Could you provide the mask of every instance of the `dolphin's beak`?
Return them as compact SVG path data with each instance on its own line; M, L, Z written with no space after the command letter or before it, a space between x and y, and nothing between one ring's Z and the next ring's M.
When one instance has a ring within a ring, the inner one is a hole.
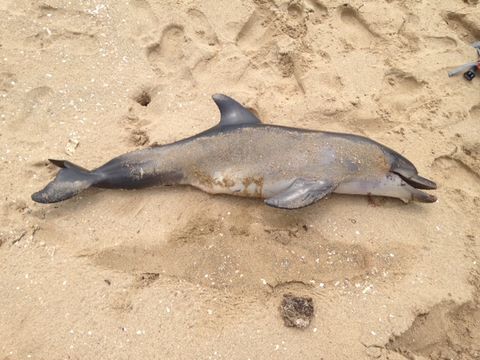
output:
M414 174L407 176L404 175L399 172L393 171L398 175L406 182L415 188L420 189L425 189L429 190L432 189L436 189L437 187L436 183L428 179L422 177L417 174Z
M425 189L429 190L436 189L437 187L436 183L428 179L422 177L418 175L418 171L411 161L410 161L398 153L388 148L385 148L386 154L389 161L391 165L390 172L394 173L401 177L404 181L413 187L419 189Z

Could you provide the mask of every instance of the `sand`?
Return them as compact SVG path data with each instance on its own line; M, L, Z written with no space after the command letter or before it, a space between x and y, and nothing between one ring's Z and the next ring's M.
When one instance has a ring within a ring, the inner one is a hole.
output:
M476 0L333 2L310 0L221 1L161 0L1 1L0 6L0 154L1 166L0 267L0 359L480 359L480 222L480 79L447 78L447 70L476 58L469 44L480 37L480 10ZM57 170L45 161L49 158L67 159L88 168L97 167L116 155L156 143L167 143L189 136L215 125L220 117L210 95L224 92L250 107L267 123L362 134L392 147L414 162L423 175L439 183L437 204L403 204L400 200L335 195L303 210L287 211L270 208L258 200L210 195L188 187L153 188L136 191L90 190L62 204L42 205L32 202L29 196L50 181ZM285 326L279 310L284 294L313 298L314 316L305 330Z

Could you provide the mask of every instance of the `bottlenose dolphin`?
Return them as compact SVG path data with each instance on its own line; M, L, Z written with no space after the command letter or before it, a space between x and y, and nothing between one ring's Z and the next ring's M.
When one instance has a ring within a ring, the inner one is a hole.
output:
M197 135L169 144L149 147L124 154L91 171L64 160L49 160L61 169L56 177L42 190L33 194L31 199L40 203L54 203L70 198L90 187L130 189L156 185L191 185L209 193L219 193L250 197L263 198L266 204L278 208L294 209L310 205L331 193L377 195L398 198L404 201L436 202L436 197L417 189L436 189L435 183L418 175L417 169L411 162L398 153L366 137L349 134L317 131L264 124L252 113L236 101L225 95L217 94L212 97L220 110L221 120L217 125Z

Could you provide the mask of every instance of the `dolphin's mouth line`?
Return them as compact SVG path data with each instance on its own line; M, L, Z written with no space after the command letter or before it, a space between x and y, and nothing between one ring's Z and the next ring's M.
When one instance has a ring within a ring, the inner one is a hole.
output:
M422 177L417 174L414 174L408 177L404 175L399 172L392 170L392 173L394 173L399 176L408 184L417 189L432 190L437 188L437 187L436 183L428 179Z

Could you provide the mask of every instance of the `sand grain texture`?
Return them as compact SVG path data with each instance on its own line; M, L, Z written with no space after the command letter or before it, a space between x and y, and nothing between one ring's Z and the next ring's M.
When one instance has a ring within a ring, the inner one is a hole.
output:
M480 359L480 246L480 82L447 77L447 70L475 58L470 43L480 37L480 10L477 0L348 2L308 0L218 1L166 0L0 1L0 155L1 167L0 266L0 359L371 359ZM289 212L270 208L255 200L206 194L190 188L170 187L131 191L90 190L72 200L48 206L32 203L30 195L45 185L57 171L46 159L64 158L90 169L117 155L143 146L174 141L209 128L218 122L218 112L209 96L224 92L252 108L266 123L363 134L399 151L416 164L422 174L438 182L438 203L404 205L399 200L335 195L308 208ZM285 327L277 309L285 292L314 299L315 313L310 326L303 331Z

